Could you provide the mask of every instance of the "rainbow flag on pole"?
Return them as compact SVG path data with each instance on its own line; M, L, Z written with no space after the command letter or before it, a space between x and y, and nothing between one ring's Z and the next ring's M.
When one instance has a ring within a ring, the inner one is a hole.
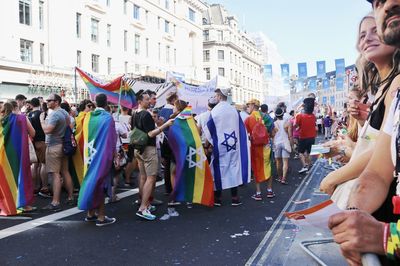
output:
M111 168L117 140L114 121L110 114L103 110L95 110L95 111L87 113L80 124L77 123L77 132L81 132L83 140L83 147L81 140L79 143L79 149L83 151L83 168L82 172L83 178L79 194L78 203L78 208L82 210L89 210L98 207L101 201L104 200L104 191L111 186ZM82 167L79 165L75 165L76 168Z
M176 175L173 182L174 186L173 197L178 201L183 201L196 203L208 206L213 206L214 200L214 186L210 167L206 157L196 125L192 116L188 115L191 109L190 107L183 111L175 120L168 132L169 144L174 154L176 161Z
M72 178L74 182L74 185L81 185L83 180L84 174L83 175L84 161L84 156L83 152L84 142L83 127L83 123L85 118L88 113L84 112L80 112L78 116L75 119L76 124L75 137L77 144L77 149L74 155L70 158L69 165L69 170Z
M108 101L114 104L119 104L124 107L132 109L137 105L135 96L134 92L131 88L132 79L128 79L123 76L118 77L110 82L106 82L97 78L90 74L78 68L75 69L80 75L82 79L86 85L92 98L99 93L103 93L107 95Z
M33 202L33 188L30 164L27 124L25 115L10 114L10 115L4 118L0 125L0 215L17 215L17 209L29 205Z

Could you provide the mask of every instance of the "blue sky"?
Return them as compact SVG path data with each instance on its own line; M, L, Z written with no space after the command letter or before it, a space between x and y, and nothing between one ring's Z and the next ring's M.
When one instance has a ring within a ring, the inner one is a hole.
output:
M353 64L358 55L355 46L359 22L364 15L371 11L371 5L365 0L293 0L218 0L206 2L210 3L220 3L227 9L229 13L237 16L242 29L244 23L244 28L249 32L262 31L273 41L277 44L280 53L290 65L290 74L297 74L297 62L307 62L308 76L315 75L316 61L325 60L327 71L334 71L334 58L345 58L346 65Z

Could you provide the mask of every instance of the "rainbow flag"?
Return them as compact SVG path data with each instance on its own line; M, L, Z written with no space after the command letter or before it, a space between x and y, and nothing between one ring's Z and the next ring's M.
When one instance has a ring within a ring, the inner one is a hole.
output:
M173 197L178 201L183 201L196 203L208 206L213 206L214 200L214 186L210 167L206 157L196 125L192 116L187 115L190 111L190 107L183 111L175 120L168 133L169 140L169 144L174 154L176 161L176 175L173 183L174 185Z
M79 169L82 173L83 178L78 199L78 208L82 210L88 210L97 208L102 200L104 200L104 190L111 187L111 168L117 140L114 121L110 114L103 110L95 110L95 111L87 113L83 119L83 123L77 124L77 132L81 132L83 140L83 146L82 141L78 138L79 144L79 148L83 153L83 168ZM77 169L81 165L75 165Z
M75 137L77 144L77 149L74 155L70 158L69 163L69 170L75 186L76 187L80 186L82 183L84 175L83 172L84 156L83 152L84 142L83 127L83 123L85 118L88 113L84 112L80 112L78 116L78 117L75 118L76 125L75 130Z
M120 90L121 92L121 97L120 102L121 106L131 109L137 106L135 95L133 91L130 86L130 81L122 76L119 77L110 82L106 82L101 80L86 72L78 68L76 68L77 71L86 85L89 90L90 94L92 98L99 93L103 93L107 95L108 101L114 104L119 104Z
M30 164L27 124L25 115L11 114L3 119L0 125L0 215L17 215L17 209L29 205L33 203L33 188Z

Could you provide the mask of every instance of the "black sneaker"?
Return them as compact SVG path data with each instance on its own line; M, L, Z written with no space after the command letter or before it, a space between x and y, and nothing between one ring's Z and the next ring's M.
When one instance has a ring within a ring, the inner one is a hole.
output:
M45 210L55 212L61 211L62 209L60 204L54 205L51 203L41 209Z
M97 220L96 221L96 226L100 226L99 227L108 225L112 224L116 222L116 218L110 218L106 216L105 216L103 221Z
M242 205L242 202L238 199L232 199L231 206L238 206Z
M219 207L223 206L222 205L222 203L220 199L215 199L214 202L214 206Z
M95 215L94 215L90 217L88 216L86 216L84 220L86 222L97 222L97 218L99 218Z

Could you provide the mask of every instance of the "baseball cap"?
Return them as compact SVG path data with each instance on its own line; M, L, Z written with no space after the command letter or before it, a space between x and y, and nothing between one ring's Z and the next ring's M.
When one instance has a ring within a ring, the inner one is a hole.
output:
M246 104L253 104L257 106L260 106L260 101L256 99L252 98L254 99L249 100Z
M229 88L223 87L219 87L221 88L218 88L214 91L217 92L221 92L224 96L229 97L227 96L231 96L231 89Z
M275 112L275 116L278 117L280 117L284 115L284 112L282 108L278 107L279 108L276 108Z

